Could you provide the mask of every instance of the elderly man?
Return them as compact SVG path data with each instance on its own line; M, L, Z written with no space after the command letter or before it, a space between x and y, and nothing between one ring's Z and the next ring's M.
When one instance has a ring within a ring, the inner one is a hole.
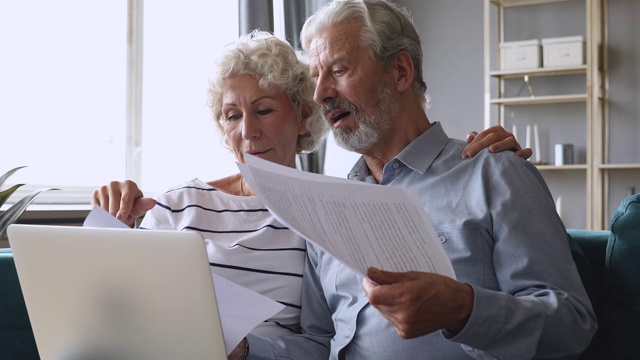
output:
M448 138L439 122L430 122L425 112L425 84L422 78L422 53L420 39L410 18L404 10L386 1L346 1L333 1L307 20L302 31L302 45L309 58L311 73L316 79L315 101L320 103L339 145L363 155L348 176L352 180L413 189L417 192L441 239L455 271L457 280L431 273L391 273L370 268L367 279L363 279L328 254L309 243L304 279L301 320L304 334L277 338L248 337L246 358L327 359L484 359L577 358L588 345L596 329L595 316L571 256L563 224L557 215L547 186L535 167L512 152L492 153L484 150L471 159L463 160L460 156L466 142Z

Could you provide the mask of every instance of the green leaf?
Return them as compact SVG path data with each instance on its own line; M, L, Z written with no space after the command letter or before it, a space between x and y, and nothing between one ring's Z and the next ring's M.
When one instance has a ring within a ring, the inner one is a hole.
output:
M12 187L2 191L0 191L0 206L4 205L4 204L8 199L17 189L26 184L19 184L12 186Z
M3 185L7 178L9 178L12 174L21 169L27 166L21 166L10 170L6 173L0 177L0 187Z
M51 190L60 190L55 188L45 188L33 192L23 198L14 204L7 210L4 213L0 214L0 238L4 237L6 230L8 226L16 221L24 211L35 199L39 195L44 192Z

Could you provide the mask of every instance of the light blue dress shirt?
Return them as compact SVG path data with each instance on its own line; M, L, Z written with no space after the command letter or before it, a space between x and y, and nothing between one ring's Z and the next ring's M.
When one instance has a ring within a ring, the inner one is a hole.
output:
M576 358L587 346L597 327L594 313L571 256L564 226L556 212L554 202L542 177L533 165L509 151L494 154L485 149L471 159L460 158L465 142L448 138L438 122L409 145L395 158L385 165L380 185L409 188L416 191L437 232L456 273L457 280L470 284L474 291L473 311L465 328L455 336L442 331L409 340L400 339L392 325L370 305L362 289L362 278L310 243L308 247L308 261L304 275L301 323L304 335L267 339L250 336L250 359L338 359L342 350L347 360L392 359L520 359L543 358L565 359ZM351 180L375 183L362 157L349 174Z

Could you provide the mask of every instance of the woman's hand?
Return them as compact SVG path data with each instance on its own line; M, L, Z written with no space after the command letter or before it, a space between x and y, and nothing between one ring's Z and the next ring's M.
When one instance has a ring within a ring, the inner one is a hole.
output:
M156 203L154 199L148 198L144 198L144 195L135 182L127 180L123 182L112 181L107 185L103 185L92 193L91 201L91 205L97 205L105 210L130 227L134 227L136 219L144 214L149 210L154 207Z
M463 151L462 154L463 159L473 157L483 149L488 147L491 152L499 152L507 150L513 150L519 156L524 159L529 159L533 153L531 148L522 149L514 135L506 130L500 125L495 125L483 131L479 134L475 131L470 132L467 136L467 145Z

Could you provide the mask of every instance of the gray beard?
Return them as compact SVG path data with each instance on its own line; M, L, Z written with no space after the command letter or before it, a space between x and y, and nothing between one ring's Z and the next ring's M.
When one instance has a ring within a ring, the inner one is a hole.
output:
M337 129L333 129L333 132L336 143L341 147L347 150L355 152L369 148L374 144L379 141L380 136L378 130L373 124L365 123L356 117L357 121L356 129L349 129L343 128Z
M391 118L398 110L398 105L392 100L391 93L385 81L379 85L378 96L371 116L366 116L361 114L354 105L345 101L341 101L339 106L351 111L355 118L356 129L351 129L346 127L338 128L332 128L333 134L337 144L341 147L349 151L360 152L369 148L376 144L381 138L383 134L391 128Z

